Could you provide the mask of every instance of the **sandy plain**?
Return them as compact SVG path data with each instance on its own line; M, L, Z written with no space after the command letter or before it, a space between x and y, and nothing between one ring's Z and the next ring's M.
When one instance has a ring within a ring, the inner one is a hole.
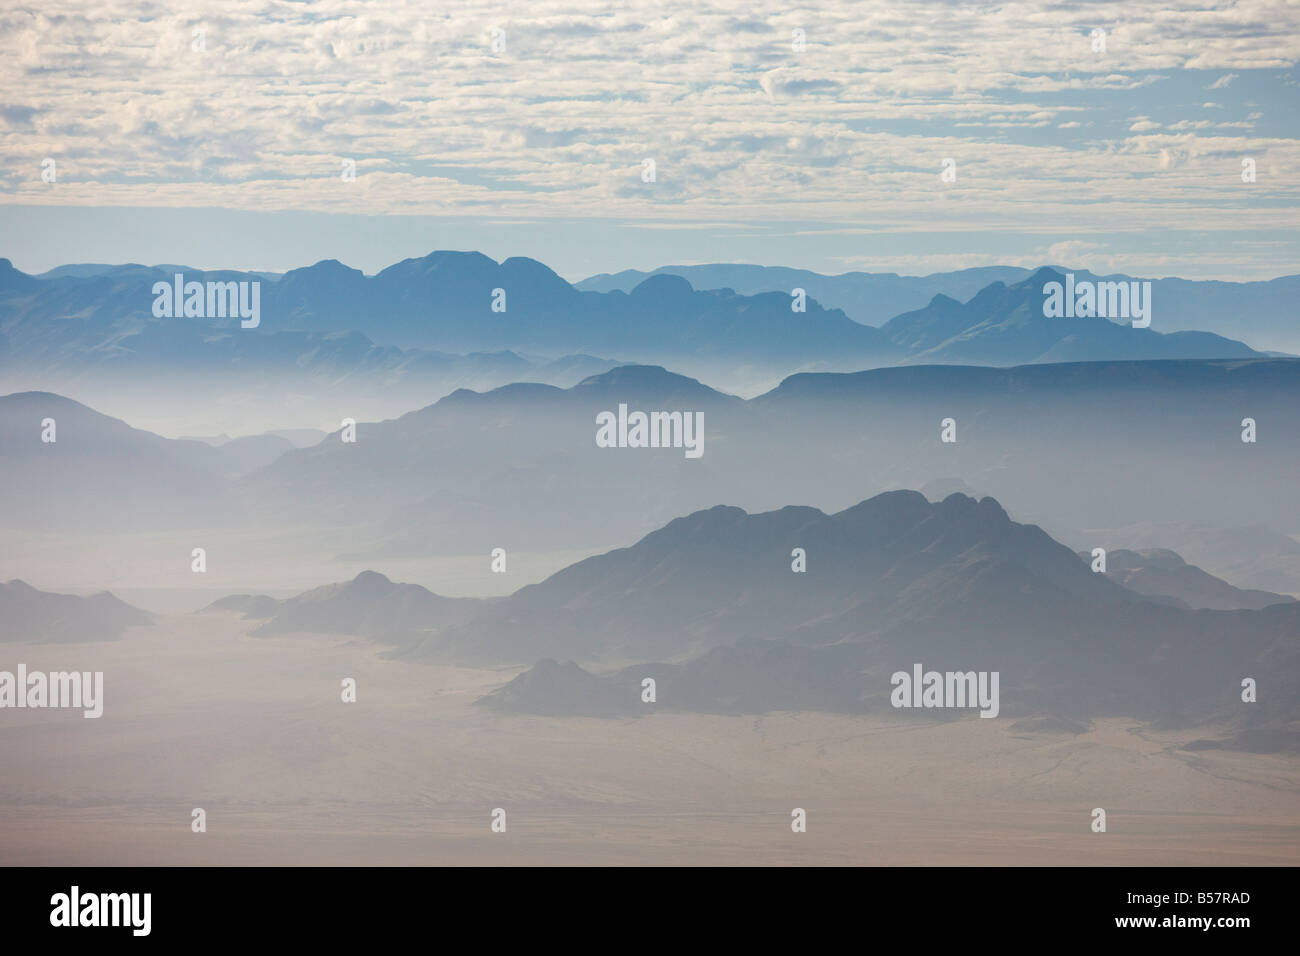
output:
M98 721L69 710L0 710L0 864L132 865L151 864L484 864L1285 865L1300 862L1300 758L1179 749L1199 733L1157 733L1127 720L1099 720L1088 734L1019 733L1008 719L949 722L792 713L737 717L660 713L620 720L501 716L472 704L515 674L394 661L380 645L334 636L250 637L247 623L224 613L165 615L111 643L0 645L0 669L104 671L105 711ZM345 676L357 680L357 702L342 703L339 684ZM1089 829L1094 806L1107 809L1107 833ZM795 806L807 810L807 833L790 831ZM206 810L207 832L191 832L191 810ZM491 812L506 809L507 831L491 832Z

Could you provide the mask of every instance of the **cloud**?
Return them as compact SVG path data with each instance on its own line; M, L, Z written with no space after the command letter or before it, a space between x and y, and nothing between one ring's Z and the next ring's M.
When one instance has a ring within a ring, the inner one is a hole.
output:
M508 10L484 0L457 0L435 9L422 0L235 5L203 2L176 11L117 0L67 0L56 17L31 8L0 10L0 78L7 103L0 111L0 203L94 206L177 206L407 215L488 215L508 219L617 218L658 223L862 222L872 229L1037 230L1066 218L1086 233L1129 222L1186 230L1223 215L1218 173L1228 155L1266 156L1272 169L1295 168L1300 157L1296 138L1172 114L1142 90L1199 91L1207 80L1194 69L1219 71L1218 89L1246 71L1294 69L1300 7L1258 0L1176 15L1158 2L1105 0L1071 9L1047 0L981 6L926 0L885 0L868 8L843 0L801 8L770 0L640 0L613 8L581 0L541 0ZM1257 185L1271 200L1234 213L1232 228L1265 231L1294 217L1300 186L1276 177ZM57 189L40 181L40 161L50 155L60 160ZM1089 32L1108 23L1106 54L1093 53ZM939 184L940 159L958 162L957 183ZM657 182L640 182L641 161L656 159ZM356 160L356 182L339 178L343 158ZM1278 103L1293 92L1278 74Z
M1207 89L1219 89L1229 87L1234 80L1239 79L1239 74L1233 73L1229 73L1220 77L1207 87Z
M1093 272L1103 268L1102 262L1107 261L1105 268L1109 268L1109 261L1099 257L1106 246L1100 243L1083 240L1067 240L1054 243L1048 246L1045 252L1044 261L1073 268L1086 268Z

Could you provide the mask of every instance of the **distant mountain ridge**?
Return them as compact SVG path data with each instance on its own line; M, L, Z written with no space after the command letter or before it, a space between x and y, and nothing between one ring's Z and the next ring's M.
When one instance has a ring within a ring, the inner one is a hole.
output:
M893 317L880 328L893 343L908 352L910 362L988 365L1104 361L1122 354L1131 359L1248 358L1260 355L1245 345L1208 332L1190 331L1159 333L1150 328L1138 328L1102 317L1047 318L1044 314L1044 290L1050 282L1065 284L1064 274L1045 268L1011 286L996 281L964 303L939 294L925 308ZM1152 294L1153 325L1167 307Z
M1106 552L1106 577L1145 596L1167 598L1178 605L1192 608L1223 610L1259 609L1280 603L1293 603L1296 598L1263 590L1237 588L1197 567L1187 563L1176 552L1166 549L1144 549L1140 551L1114 549ZM1079 557L1088 562L1093 560L1090 552L1080 552Z
M734 360L764 360L780 354L797 361L814 361L848 353L863 363L890 361L897 351L878 333L814 302L792 322L789 296L773 293L749 297L714 291L696 291L686 281L670 276L655 277L630 292L596 293L579 291L541 263L519 256L497 263L481 253L440 251L418 259L406 259L369 277L332 259L288 272L260 288L262 333L358 334L383 346L457 353L523 350L554 356L573 353L678 356L715 353ZM173 281L173 273L163 269L117 269L85 276L62 274L44 281L16 271L8 260L0 260L0 329L16 351L36 359L74 333L83 350L103 345L109 333L153 336L151 328L185 328L185 321L154 319L152 284ZM185 273L186 282L257 280L258 274L223 271ZM199 321L201 330L233 329L256 342L233 318ZM50 339L51 321L79 317L58 339Z
M853 272L831 275L784 267L735 264L666 266L647 272L635 270L595 275L575 284L580 289L594 291L630 290L650 275L667 274L682 276L701 289L730 288L747 295L802 287L827 307L839 308L857 322L879 327L893 317L925 308L938 295L964 303L995 281L1010 286L1027 280L1037 269L1003 266L975 268L920 276L901 276L894 273ZM1145 277L1123 274L1103 274L1046 263L1042 267L1092 281L1124 281L1146 278L1152 281L1153 295L1160 308L1159 331L1205 331L1244 341L1257 348L1300 353L1300 329L1296 327L1294 304L1300 297L1300 274L1260 281L1240 282Z
M893 273L850 272L837 275L827 275L796 268L739 264L715 264L687 266L665 266L649 271L630 269L611 274L601 273L575 283L575 287L585 291L630 291L651 276L667 274L685 278L697 289L729 288L746 295L780 291L789 294L793 288L804 288L810 296L832 307L841 309L851 318L866 325L879 326L891 317L920 307L940 294L964 301L993 282L1015 283L1027 277L1031 270L1015 267L982 267L924 276L903 276Z
M202 442L174 440L135 428L73 400L46 392L26 392L0 397L0 474L7 492L0 500L0 519L6 526L119 531L142 531L185 524L191 527L229 520L239 509L230 480L243 464L242 449L219 449ZM52 442L43 441L44 421L53 421Z
M375 571L364 571L350 581L319 587L281 601L264 595L233 595L214 602L205 610L225 610L241 612L246 619L264 621L251 633L261 636L300 632L331 633L364 637L388 643L408 643L422 639L432 629L444 627L467 617L483 603L472 599L445 598L415 584L397 584Z
M68 643L117 639L127 627L149 624L153 618L149 613L125 603L107 591L87 597L41 591L20 580L0 582L0 642L29 642Z
M1045 269L1007 284L1015 269L972 270L940 285L965 295L976 282L986 282L964 300L938 291L921 307L896 315L879 328L862 324L810 294L797 312L789 288L743 294L728 288L705 290L668 271L652 274L628 290L588 291L569 284L540 262L520 256L497 262L477 252L440 251L394 264L371 277L331 259L269 279L262 272L183 272L186 282L260 282L260 323L256 329L240 329L239 318L154 318L154 283L173 284L176 267L123 267L51 270L46 279L25 275L0 259L0 377L25 376L43 388L81 379L124 382L152 373L162 383L179 385L201 374L215 388L237 388L283 375L288 384L310 381L320 388L355 380L375 389L461 380L474 385L532 378L567 385L562 358L615 356L625 363L660 364L732 383L764 383L806 368L845 371L909 363L977 363L1003 366L1037 362L1163 358L1234 358L1260 355L1250 345L1207 331L1184 331L1187 310L1156 288L1152 328L1138 330L1100 319L1046 319L1042 314L1042 283L1057 273ZM558 359L562 365L549 373L543 366Z
M484 393L460 391L394 419L357 422L355 443L342 442L338 429L310 447L286 449L269 463L248 473L242 447L162 440L46 392L0 397L0 435L9 450L0 460L0 479L23 493L0 500L0 523L13 527L206 527L214 521L270 528L302 527L325 515L357 540L347 553L373 563L397 555L466 554L502 543L524 550L591 548L635 536L723 499L757 509L803 499L833 511L866 494L953 478L1000 500L1016 501L1021 514L1075 528L1116 528L1140 522L1182 521L1193 514L1201 524L1223 528L1262 525L1296 531L1295 449L1300 441L1300 359L1082 363L1015 367L909 366L846 374L799 374L763 396L744 401L662 368L632 365L591 377L568 389L522 383ZM703 416L703 456L691 461L678 449L610 449L596 445L597 415L620 407L689 411ZM42 419L60 418L58 445L40 442ZM1241 423L1248 414L1259 422L1259 442L1243 443ZM939 426L951 416L957 441L943 443ZM1255 588L1296 593L1283 577ZM1222 488L1251 488L1250 494L1224 498ZM1136 543L1138 547L1163 546L1159 536ZM1132 475L1115 473L1120 460Z

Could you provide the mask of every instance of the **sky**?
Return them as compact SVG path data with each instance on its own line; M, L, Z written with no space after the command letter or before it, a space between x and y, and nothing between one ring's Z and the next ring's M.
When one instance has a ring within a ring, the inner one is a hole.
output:
M1103 272L1247 280L1300 272L1300 74L1300 4L1292 2L1082 3L826 2L803 7L764 0L605 4L570 2L169 3L67 0L56 8L10 7L0 14L0 253L29 273L72 262L136 262L282 271L333 257L367 272L437 249L478 249L496 258L532 255L572 281L599 272L705 262L751 262L837 272L856 270L921 274L975 266L1061 264ZM1243 161L1253 162L1254 182L1243 182Z

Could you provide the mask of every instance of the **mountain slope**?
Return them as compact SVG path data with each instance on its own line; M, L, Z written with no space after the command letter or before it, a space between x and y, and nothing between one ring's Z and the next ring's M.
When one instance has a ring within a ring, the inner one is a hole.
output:
M40 642L65 643L116 639L128 627L147 624L153 620L150 614L121 601L107 591L86 597L40 591L19 580L0 582L0 642Z
M1237 588L1197 567L1186 563L1177 553L1166 549L1146 549L1139 551L1117 549L1106 552L1106 576L1125 587L1146 596L1171 598L1174 602L1193 608L1223 610L1260 609L1274 604L1295 602L1294 597L1261 590ZM1090 552L1079 552L1080 559L1092 561Z
M1017 267L986 267L920 276L857 272L829 275L791 268L733 264L693 266L665 266L647 273L635 270L593 276L576 284L579 289L594 291L629 290L649 276L664 273L682 276L699 289L730 288L747 295L803 288L825 306L843 310L852 320L878 327L895 316L925 308L938 295L963 303L996 281L1011 286L1026 280L1034 270ZM1294 321L1294 303L1300 296L1300 274L1265 281L1233 282L1148 277L1161 310L1160 332L1200 330L1243 341L1256 348L1300 353L1300 333ZM1050 266L1057 272L1073 271L1077 277L1091 281L1131 281L1142 277L1118 274L1098 275L1087 270Z
M442 597L418 585L395 583L375 571L365 571L350 581L315 588L289 599L277 600L264 596L236 595L216 601L205 610L230 610L242 612L246 619L265 621L251 633L261 636L300 632L352 635L389 643L407 643L424 638L432 631L463 619L479 607L479 601Z
M0 482L7 492L0 500L0 522L3 526L56 529L141 531L163 527L197 527L231 519L241 508L229 489L230 470L238 466L237 460L202 442L174 440L136 429L67 398L41 391L0 396ZM46 420L53 420L53 442L43 441Z
M1052 282L1065 283L1064 274L1043 268L1021 282L1008 286L996 281L964 304L940 295L924 308L897 316L880 327L890 340L909 353L909 361L992 365L1094 361L1123 357L1138 359L1246 358L1260 355L1246 345L1206 332L1161 332L1166 305L1152 292L1152 328L1134 328L1103 317L1047 318L1043 313L1045 285Z
M993 498L978 502L959 494L933 505L915 491L882 494L831 516L803 506L751 515L738 508L720 506L677 519L630 547L587 559L520 591L464 628L445 634L449 652L531 657L540 654L587 659L657 659L681 657L746 640L788 638L810 645L869 639L894 627L967 615L974 606L1033 615L1043 610L1129 604L1142 599L1092 572L1075 555L1035 527L1012 522ZM809 571L796 574L792 569L795 548L803 548Z
M331 259L279 276L163 265L54 270L45 278L27 276L0 260L0 384L12 390L72 391L91 402L106 397L157 429L189 431L195 421L209 421L213 431L254 432L292 423L256 418L261 407L346 404L351 418L391 416L462 386L482 390L525 379L564 387L618 364L608 359L665 366L747 395L768 388L789 374L806 371L851 371L907 363L974 363L994 365L1157 358L1242 358L1258 354L1245 344L1205 331L1186 330L1189 295L1155 284L1153 328L1133 329L1100 319L1044 319L1041 284L1057 274L998 268L971 270L936 280L902 280L913 310L897 312L881 329L859 323L817 298L825 283L794 270L770 272L782 280L769 292L749 267L740 269L745 291L694 288L684 277L663 269L622 290L588 291L574 287L536 260L518 257L497 262L477 252L439 251L391 265L372 277ZM258 283L260 324L241 329L239 318L154 318L153 286L160 282L170 288L179 272L189 281ZM1225 285L1212 296L1226 309L1235 288L1242 313L1281 294ZM173 395L167 421L152 398L161 388ZM714 282L731 272L705 266L696 281ZM793 288L808 292L805 311L793 312ZM922 287L935 293L914 303L910 297ZM873 302L892 302L885 290Z
M1300 531L1294 450L1300 445L1300 360L1084 362L1017 367L912 366L849 374L804 374L755 399L744 401L658 367L622 367L567 389L522 383L483 393L460 391L393 420L358 422L355 443L342 442L337 431L309 447L284 450L270 464L240 476L249 460L224 449L150 436L70 402L68 407L102 431L93 441L61 419L58 445L40 443L40 422L56 406L37 395L0 397L0 432L10 449L0 461L0 477L22 492L0 506L0 525L33 528L175 528L245 526L292 532L307 526L346 529L352 554L372 566L388 557L605 547L635 539L678 517L728 500L748 510L769 510L793 499L838 512L868 494L938 481L1016 503L1017 515L1055 528L1094 529L1194 520L1209 529L1264 525L1283 535ZM702 416L701 455L688 458L683 448L599 448L597 415L631 411L674 411ZM1286 592L1286 578L1248 580L1197 552L1188 537L1132 540L1098 532L1097 540L1062 532L1077 548L1173 546L1233 585ZM1258 441L1241 441L1245 418L1257 422ZM952 419L954 443L941 440L946 419ZM1224 495L1224 488L1250 489L1250 494Z
M357 344L458 353L524 350L554 357L579 352L632 355L657 361L717 357L735 361L797 363L850 356L864 365L893 358L897 350L878 332L809 300L805 313L793 314L789 294L765 293L753 297L718 291L697 291L679 277L654 276L628 292L580 292L536 260L514 257L498 263L479 253L438 251L422 258L403 260L370 277L330 259L286 273L276 281L260 281L260 325L241 330L239 318L159 319L152 316L154 282L173 283L175 272L164 268L117 269L88 275L60 274L46 280L28 276L0 260L0 329L15 357L44 364L105 362L114 357L141 362L151 353L166 350L171 361L193 363L212 347L207 338L216 330L234 334L214 341L226 349L266 348L267 337L287 335L277 348L307 352L306 344L335 333L359 336ZM261 278L253 273L186 271L185 281L253 281Z
M752 515L723 506L679 519L633 546L588 559L425 641L413 654L434 659L514 661L527 654L575 658L606 666L645 660L601 675L572 665L527 672L482 703L505 712L620 715L669 710L746 713L785 709L890 712L891 674L912 669L1000 673L1000 715L1052 714L1081 719L1122 715L1174 726L1209 725L1290 747L1300 713L1300 602L1277 604L1258 610L1189 610L1146 599L1114 584L1036 528L1010 521L996 501L956 495L933 505L914 492L884 494L833 516L802 507ZM1257 704L1241 701L1241 683L1249 676L1268 688ZM807 572L790 571L790 545L806 544ZM656 680L656 706L642 706L638 692L645 677ZM962 713L940 710L907 716L950 718Z
M356 444L343 443L335 433L314 447L291 451L241 482L242 496L272 520L307 519L324 507L336 520L377 523L393 554L410 547L489 552L492 547L550 549L593 538L608 541L611 528L632 520L638 525L679 514L682 497L695 498L715 476L710 456L726 422L745 417L745 402L662 368L633 366L591 377L568 390L523 382L484 393L458 391L429 406L390 421L358 424ZM703 457L689 460L681 448L645 449L596 447L597 413L616 413L621 403L633 410L674 410L704 415ZM616 515L605 508L616 500L620 503Z

